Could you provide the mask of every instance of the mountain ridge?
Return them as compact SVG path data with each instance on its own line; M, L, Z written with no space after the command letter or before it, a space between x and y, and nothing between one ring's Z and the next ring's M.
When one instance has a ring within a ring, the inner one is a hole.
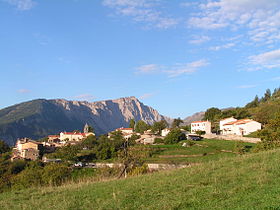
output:
M5 140L8 144L13 145L17 138L29 137L36 139L44 137L51 134L55 134L65 130L70 131L80 129L82 129L85 123L87 123L94 127L96 134L99 135L104 134L119 127L128 127L130 119L134 119L137 121L142 120L150 124L163 119L168 121L170 123L172 119L168 117L159 114L158 111L149 106L145 105L135 97L131 96L132 97L124 97L116 99L112 99L93 102L83 101L74 101L63 99L37 99L10 106L0 110L0 139Z

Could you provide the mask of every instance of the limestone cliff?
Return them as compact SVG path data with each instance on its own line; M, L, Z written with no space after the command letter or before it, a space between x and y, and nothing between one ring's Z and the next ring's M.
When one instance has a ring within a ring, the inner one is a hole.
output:
M81 130L86 122L93 127L97 135L103 134L113 130L119 127L128 127L130 119L141 120L145 121L147 123L152 124L156 121L164 119L170 122L170 118L161 115L154 109L145 105L136 98L134 97L119 98L121 99L99 101L90 103L86 101L70 101L62 99L51 100L39 99L19 104L0 110L0 139L4 140L11 145L15 142L17 138L26 137L30 137L36 139L44 137L50 134L56 134L63 131Z

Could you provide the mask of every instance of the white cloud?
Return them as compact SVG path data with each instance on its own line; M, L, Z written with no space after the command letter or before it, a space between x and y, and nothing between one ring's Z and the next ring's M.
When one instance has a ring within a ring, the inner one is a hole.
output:
M92 95L90 94L80 94L82 95L78 95L74 97L75 99L79 100L90 101L96 98Z
M23 11L32 9L35 5L36 3L32 0L3 0L6 2L14 6L19 10Z
M188 63L179 63L172 65L162 65L150 64L141 66L136 68L137 70L136 74L137 73L163 73L168 75L168 77L175 77L184 74L191 74L197 71L202 67L209 65L208 61L204 59L202 59L200 60L195 61Z
M227 43L227 44L215 46L209 48L209 50L216 51L218 51L224 49L228 49L233 47L237 44L233 43Z
M50 42L50 38L47 36L40 33L34 33L33 35L37 42L41 45L48 45Z
M164 15L156 8L159 4L159 0L103 0L103 5L108 7L114 9L116 14L118 15L130 17L136 22L142 22L146 24L150 27L153 27L165 29L172 27L178 24L178 20Z
M195 6L199 4L198 2L184 2L179 5L182 7L190 7Z
M191 17L188 22L190 26L205 29L214 29L230 27L233 30L239 29L238 28L247 30L249 36L252 41L266 44L274 43L280 40L280 1L278 0L212 0L207 1L209 2L198 5L200 11Z
M154 64L146 64L148 65L143 65L136 68L138 74L139 73L153 73L157 71L160 67L158 65Z
M138 98L142 100L152 97L153 95L154 97L154 93L147 93L143 94L143 95Z
M194 44L201 44L206 42L212 39L208 36L196 36L198 37L194 37L194 39L190 40L189 43Z
M276 68L280 67L280 49L276 50L271 51L256 55L251 56L248 58L250 67L248 70L252 70L269 69Z
M169 68L171 69L169 70L164 71L170 76L168 77L175 77L184 74L191 74L197 71L198 71L199 68L204 67L209 65L208 61L204 59L203 59L189 63L181 64L177 64Z
M17 90L17 92L23 94L31 92L29 89L21 89Z
M241 85L239 86L236 87L240 89L245 89L252 88L256 87L256 85Z

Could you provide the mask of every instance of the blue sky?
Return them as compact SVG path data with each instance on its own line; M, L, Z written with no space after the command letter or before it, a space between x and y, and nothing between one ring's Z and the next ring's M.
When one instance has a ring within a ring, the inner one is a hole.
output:
M172 117L184 117L213 106L221 108L244 105L257 95L262 95L266 89L279 87L280 75L280 0L210 0L206 1L172 0L37 0L0 0L0 47L1 95L0 108L29 100L40 98L54 99L59 98L94 101L130 96L136 96L146 104L155 108L162 114Z

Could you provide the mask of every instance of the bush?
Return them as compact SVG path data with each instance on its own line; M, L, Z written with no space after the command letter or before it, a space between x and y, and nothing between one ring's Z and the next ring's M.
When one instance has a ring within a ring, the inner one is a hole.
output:
M164 141L165 144L175 144L182 140L185 140L186 138L185 134L181 132L182 131L178 128L171 130L165 138Z
M201 135L205 135L206 132L204 131L196 131L196 134Z
M43 170L42 177L44 181L45 184L50 185L57 186L62 184L70 175L71 174L71 170L68 166L61 164L53 163L49 163L51 164L46 165Z
M2 140L0 140L0 154L8 152L11 150L9 146Z
M164 139L162 138L155 138L154 143L156 144L160 144L164 143Z
M27 164L28 163L24 160L15 160L12 162L11 163L9 167L9 173L12 174L17 174L21 172L23 169L24 171L24 169Z
M280 147L280 112L278 113L277 113L274 119L269 120L269 121L265 128L259 131L258 134L262 141L259 145L258 143L258 148L261 150L274 149L272 148Z
M148 173L149 172L148 167L145 163L144 165L136 167L132 169L131 170L128 174L130 176L136 176Z
M12 187L16 189L22 189L30 187L39 186L40 186L43 184L42 173L43 171L41 166L31 167L29 166L24 170L12 179Z

